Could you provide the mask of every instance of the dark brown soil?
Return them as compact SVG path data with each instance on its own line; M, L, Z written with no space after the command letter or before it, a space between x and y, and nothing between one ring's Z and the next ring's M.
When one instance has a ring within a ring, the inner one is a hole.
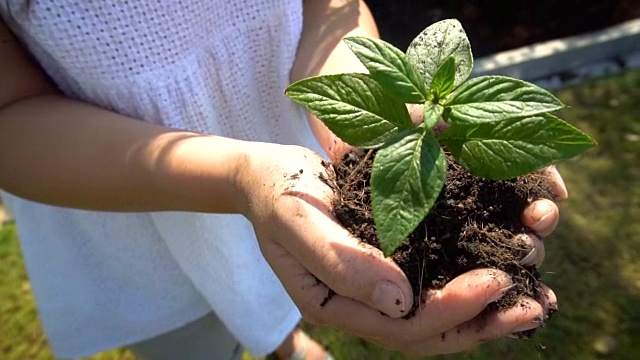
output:
M501 309L511 307L523 296L538 298L541 293L540 275L535 266L523 266L518 263L530 250L514 235L526 231L519 218L524 207L533 200L541 198L552 198L551 190L541 174L537 173L511 180L496 181L478 178L469 174L449 157L446 183L434 207L425 219L392 256L409 278L415 295L414 307L407 316L412 316L419 305L423 290L440 288L457 276L472 269L489 267L500 269L511 275L516 285L500 300L490 305L490 309ZM373 155L353 152L346 155L342 162L333 165L339 194L334 205L334 212L339 221L353 234L366 243L379 247L371 210L369 181Z

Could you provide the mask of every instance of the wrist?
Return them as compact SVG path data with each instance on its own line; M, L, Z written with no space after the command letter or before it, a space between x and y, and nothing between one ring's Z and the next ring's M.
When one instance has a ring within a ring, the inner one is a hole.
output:
M143 160L158 194L163 194L166 210L218 213L242 213L245 207L246 197L239 185L239 175L243 166L246 162L247 142L228 138L190 133L168 133L159 137L145 147Z
M252 222L266 210L267 206L271 204L274 199L267 196L273 193L276 181L273 176L278 171L281 164L278 159L284 159L278 154L288 146L276 144L257 142L246 142L238 159L234 178L234 182L237 193L238 200L237 204L238 208L238 213L244 216Z
M244 147L244 152L240 160L236 180L239 196L243 200L238 202L239 212L254 224L268 218L283 194L301 191L307 185L301 185L299 180L313 174L317 174L323 171L323 161L318 154L307 148L296 146L253 142Z

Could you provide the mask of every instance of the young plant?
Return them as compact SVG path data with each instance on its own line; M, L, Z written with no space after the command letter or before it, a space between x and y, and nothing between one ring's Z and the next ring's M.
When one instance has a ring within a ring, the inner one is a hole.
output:
M384 41L363 37L350 37L343 39L370 73L350 73L307 78L291 84L285 92L291 99L305 107L346 143L356 147L377 150L371 174L371 196L374 221L383 252L389 256L429 213L444 185L446 176L446 158L442 146L464 167L475 176L493 179L507 179L526 174L548 165L576 156L595 145L594 139L549 113L565 107L555 96L533 84L503 76L482 76L467 80L473 66L471 47L461 24L456 20L444 20L427 28L411 42L406 54ZM423 122L416 127L412 122L405 104L424 104ZM435 137L431 130L441 117L450 127Z

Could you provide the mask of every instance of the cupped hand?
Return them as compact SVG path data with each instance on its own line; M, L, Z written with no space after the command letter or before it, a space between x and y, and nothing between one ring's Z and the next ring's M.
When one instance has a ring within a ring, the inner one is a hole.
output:
M516 235L522 240L532 249L520 262L524 265L541 265L545 255L544 243L542 242L542 238L551 234L555 229L559 220L559 210L555 203L549 199L536 199L527 206L521 215L521 221L530 231L524 234ZM566 187L562 178L554 165L544 168L543 172L547 179L556 200L564 200L569 196ZM420 104L407 104L408 111L413 123L417 125L421 124L423 120L424 105ZM432 131L437 135L450 127L441 118Z
M477 269L457 277L442 289L427 292L420 297L421 301L415 315L409 319L402 318L412 307L414 298L408 280L396 264L383 256L380 250L362 243L336 222L331 213L331 204L334 193L324 180L327 176L323 160L312 151L301 147L266 144L256 144L249 154L238 178L247 197L246 217L252 222L262 253L305 318L312 323L338 328L395 350L423 355L429 355L462 351L488 340L538 327L545 313L557 306L554 293L547 287L541 299L523 299L517 307L482 317L477 317L489 303L501 297L512 284L510 277L504 273L494 269ZM531 204L524 212L523 221L538 234L545 234L553 230L557 222L558 208L543 201ZM532 246L543 249L543 245L533 242Z
M521 215L521 221L523 225L529 228L530 232L519 235L529 246L532 250L520 261L524 265L533 265L540 266L545 256L545 250L542 238L551 234L555 229L559 221L559 210L555 203L549 199L539 199L532 202L526 207ZM567 198L568 193L563 180L554 165L548 167L543 171L557 200L563 200Z

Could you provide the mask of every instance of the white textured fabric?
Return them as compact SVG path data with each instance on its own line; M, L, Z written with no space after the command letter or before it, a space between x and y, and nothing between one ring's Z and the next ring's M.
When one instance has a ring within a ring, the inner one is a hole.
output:
M62 90L68 95L145 121L173 127L249 140L302 145L321 151L302 114L284 95L301 30L302 14L301 0L139 0L133 1L77 0L6 0L0 3L0 14ZM213 309L239 341L257 356L273 350L299 320L300 314L261 255L250 223L240 216L178 213L149 213L121 214L64 209L31 202L3 193L17 220L22 247L41 317L54 352L61 357L78 357L155 336L198 318Z

